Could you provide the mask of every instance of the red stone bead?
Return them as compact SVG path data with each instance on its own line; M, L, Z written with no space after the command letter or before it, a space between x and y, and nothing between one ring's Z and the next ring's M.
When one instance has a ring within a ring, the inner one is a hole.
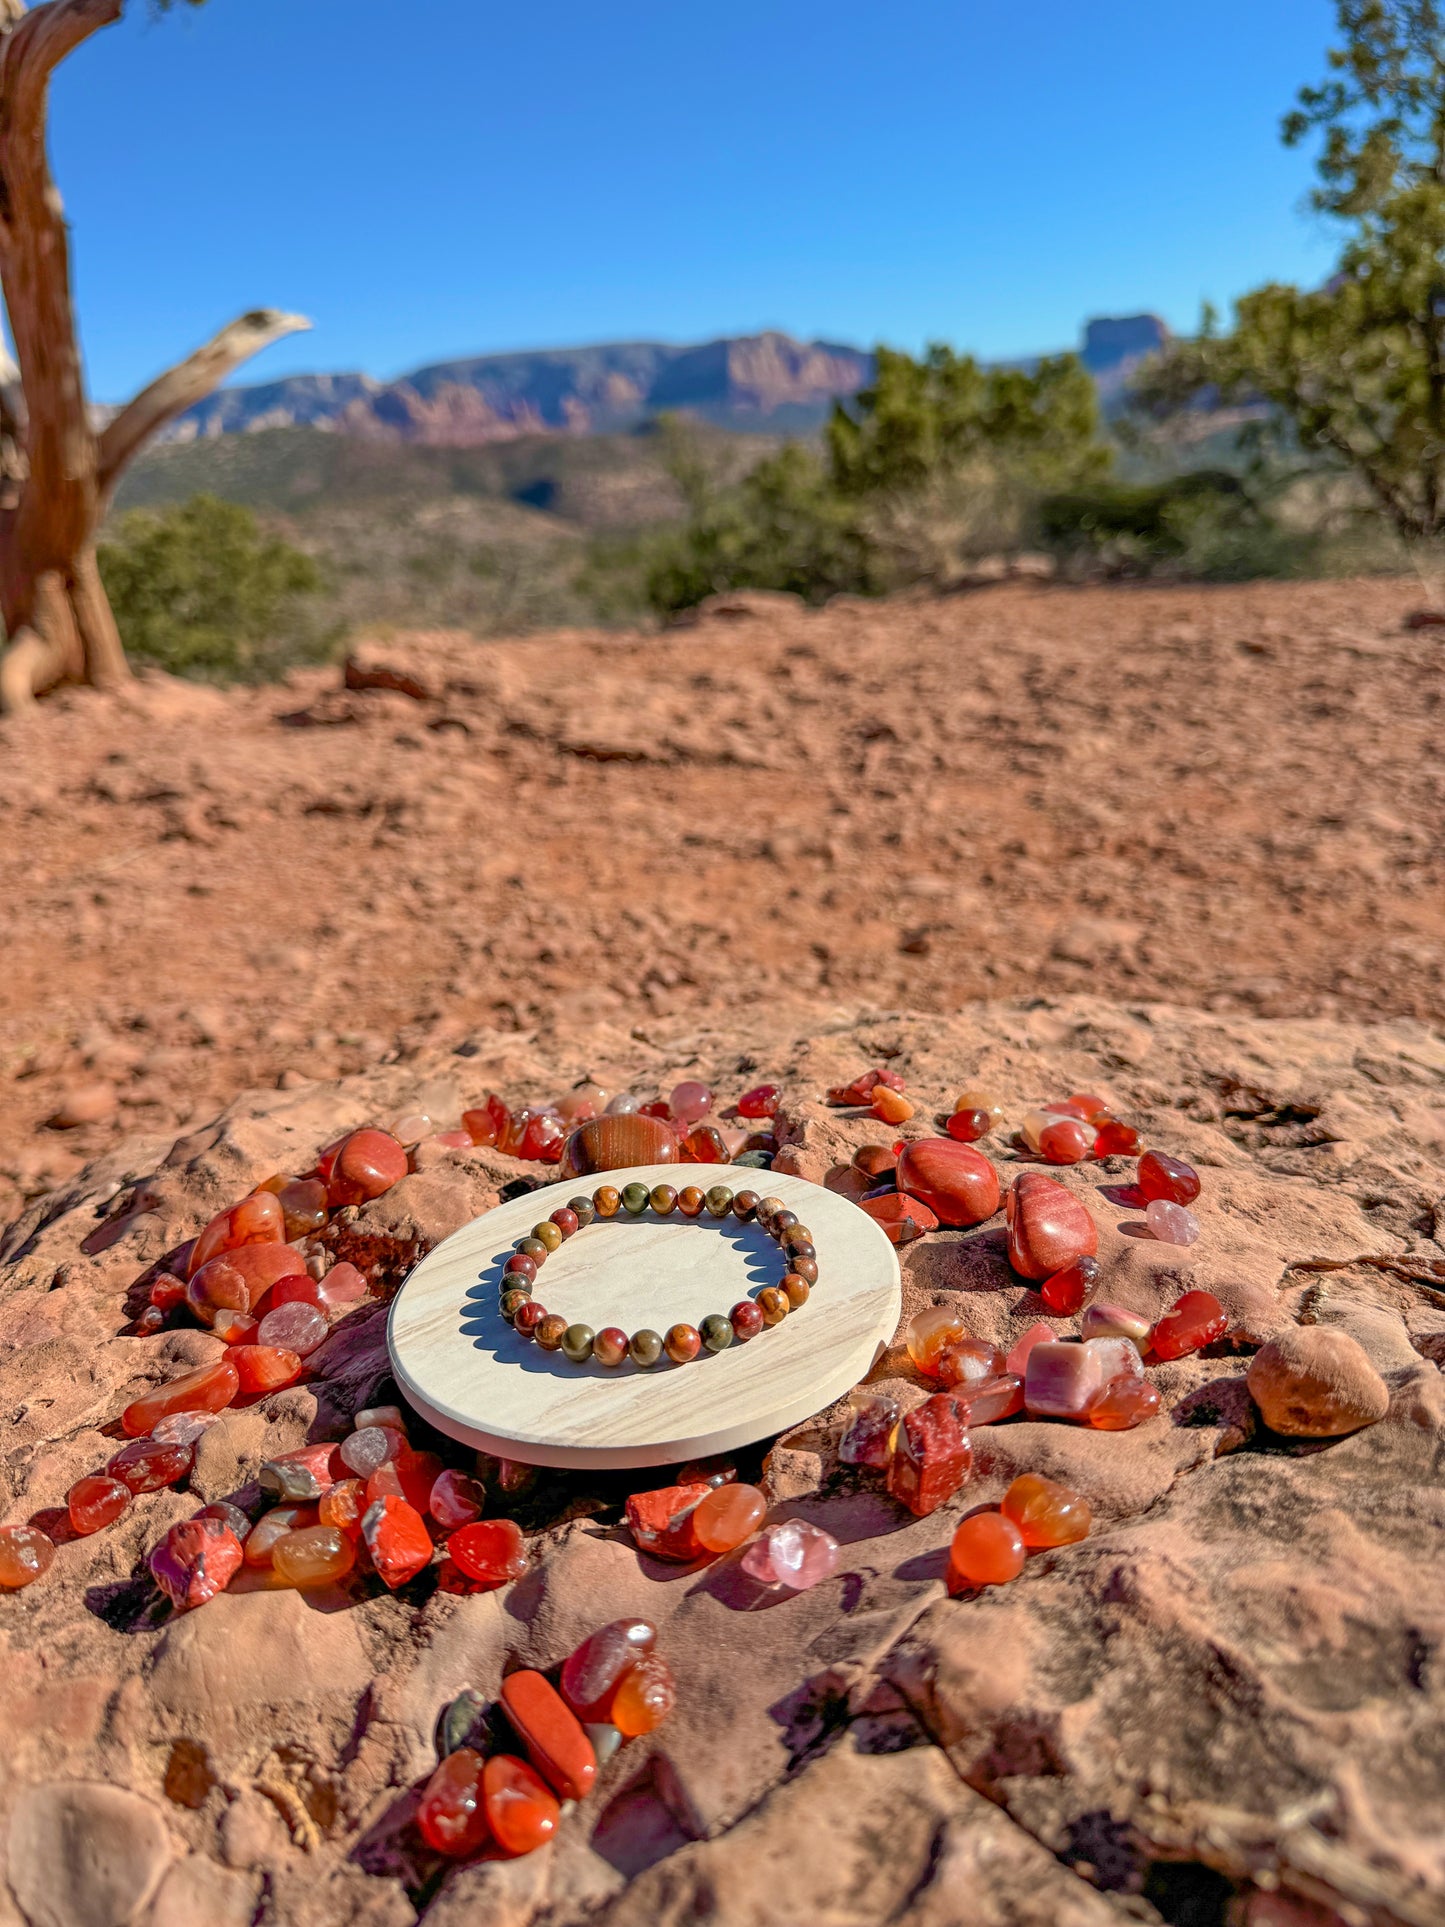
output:
M669 1715L675 1703L675 1687L670 1669L660 1655L651 1653L636 1662L623 1676L611 1703L609 1718L626 1739L636 1737L653 1730Z
M775 1116L777 1110L779 1094L778 1086L760 1085L744 1093L737 1101L737 1111L743 1118L756 1119Z
M303 1362L299 1354L283 1348L260 1345L242 1345L234 1348L231 1354L239 1379L241 1391L248 1394L270 1392L293 1384L302 1374Z
M237 1368L227 1357L186 1374L132 1402L122 1413L122 1429L131 1438L148 1436L158 1421L172 1413L192 1410L219 1411L230 1405L238 1394L240 1383Z
M1160 1408L1160 1394L1153 1384L1135 1374L1126 1372L1108 1379L1087 1407L1087 1422L1096 1429L1115 1430L1131 1429L1156 1415Z
M242 1548L234 1533L219 1519L209 1517L186 1520L170 1528L164 1540L150 1553L149 1564L152 1576L178 1609L185 1610L204 1604L223 1591L242 1564Z
M1124 1155L1137 1155L1141 1147L1141 1135L1135 1128L1114 1118L1095 1119L1094 1155L1099 1158Z
M669 1358L676 1364L684 1364L696 1358L701 1349L702 1342L700 1333L697 1328L687 1322L680 1322L670 1327L664 1336L664 1348Z
M247 1314L270 1287L285 1276L305 1274L306 1264L299 1251L287 1244L272 1243L238 1248L215 1257L193 1275L187 1284L187 1300L197 1317L205 1324L211 1324L218 1309L233 1309Z
M429 1563L434 1548L421 1514L403 1498L383 1495L370 1504L362 1519L362 1533L376 1571L390 1589L395 1589L413 1577Z
M981 1153L951 1138L927 1138L906 1143L899 1155L896 1174L898 1189L928 1206L942 1224L958 1227L981 1223L998 1209L1001 1189L995 1168Z
M900 1425L888 1473L888 1491L918 1516L926 1516L947 1500L969 1478L972 1467L971 1448L954 1400L947 1394L937 1394L905 1415Z
M1046 1161L1059 1164L1074 1164L1086 1158L1092 1150L1095 1134L1091 1126L1078 1119L1062 1117L1045 1125L1039 1134L1039 1152Z
M54 1560L55 1544L43 1530L27 1524L0 1526L0 1588L11 1590L23 1588L43 1576Z
M1085 1498L1059 1483L1036 1474L1024 1474L1013 1480L1001 1502L1001 1509L1017 1526L1026 1545L1033 1548L1057 1547L1082 1540L1089 1532L1092 1518L1091 1509Z
M990 1510L974 1514L963 1520L956 1530L950 1548L948 1586L949 1593L1010 1582L1022 1571L1026 1557L1024 1542L1017 1525L1002 1512Z
M626 1504L627 1523L640 1550L674 1561L691 1562L701 1555L702 1549L692 1531L691 1515L696 1506L713 1488L703 1482L689 1483L629 1495Z
M763 1313L755 1301L746 1298L734 1305L729 1314L735 1337L740 1342L746 1342L763 1330L765 1321Z
M1138 1163L1136 1183L1144 1198L1151 1201L1157 1199L1184 1205L1199 1197L1201 1185L1197 1172L1184 1162L1161 1152L1149 1151L1141 1156Z
M1219 1300L1211 1293L1201 1290L1192 1290L1183 1294L1155 1324L1150 1332L1150 1345L1159 1359L1172 1360L1194 1352L1224 1337L1228 1329L1228 1318Z
M988 1111L981 1109L968 1109L955 1112L947 1119L946 1128L948 1135L957 1142L972 1143L988 1135L993 1127L993 1119Z
M254 1244L278 1243L284 1240L284 1211L279 1198L269 1191L258 1191L219 1214L205 1226L194 1242L188 1261L188 1277L198 1271L212 1258L225 1251Z
M518 1334L524 1338L532 1337L538 1328L549 1315L540 1301L530 1300L518 1307L513 1317L513 1325Z
M565 1176L580 1176L628 1167L679 1162L681 1155L678 1137L667 1122L634 1113L609 1114L579 1124L567 1135L561 1157L561 1168Z
M522 1856L547 1843L555 1833L559 1819L558 1802L538 1773L526 1762L511 1755L497 1754L488 1759L483 1770L483 1790L487 1823L498 1846L510 1856Z
M953 1395L962 1423L967 1427L987 1425L1016 1414L1024 1409L1024 1387L1022 1378L1017 1374L1006 1372L969 1386L955 1389Z
M486 1815L483 1786L483 1757L471 1748L462 1747L443 1758L424 1789L417 1810L417 1824L425 1840L434 1850L459 1859L476 1853L487 1841L490 1830Z
M161 1444L148 1439L138 1439L124 1447L111 1458L106 1468L108 1475L126 1484L133 1494L151 1491L174 1483L190 1472L194 1456L193 1446L186 1444Z
M593 1345L593 1357L601 1364L608 1367L618 1367L627 1359L629 1348L629 1334L619 1326L603 1327L595 1335Z
M107 1475L90 1475L81 1479L72 1486L67 1495L67 1508L72 1529L79 1535L89 1535L111 1523L127 1509L132 1498L131 1490L123 1481Z
M1039 1287L1041 1299L1056 1316L1072 1316L1081 1311L1098 1287L1101 1269L1096 1258L1085 1256L1043 1280Z
M596 1753L580 1722L550 1682L539 1671L523 1670L508 1675L503 1681L500 1698L504 1714L522 1739L533 1766L562 1798L576 1800L585 1799L597 1775Z
M588 1637L563 1663L560 1682L562 1694L580 1721L591 1724L605 1722L609 1717L611 1702L624 1675L656 1646L656 1627L641 1617L612 1621Z
M1097 1230L1085 1206L1061 1185L1037 1172L1024 1172L1015 1181L1007 1194L1008 1250L1010 1264L1024 1278L1040 1281L1085 1256L1093 1256L1097 1250Z
M408 1161L405 1149L391 1133L375 1129L364 1129L348 1135L336 1156L328 1189L329 1202L334 1207L360 1203L384 1194L408 1173Z
M453 1532L447 1543L448 1554L466 1576L476 1581L499 1585L520 1577L527 1571L529 1563L520 1529L511 1519L477 1520Z
M554 1210L550 1215L550 1220L562 1232L564 1239L569 1238L578 1231L580 1223L577 1214L568 1207L562 1206Z
M876 1198L864 1199L860 1208L883 1228L891 1243L898 1245L909 1243L938 1228L939 1220L930 1207L914 1197L895 1191Z

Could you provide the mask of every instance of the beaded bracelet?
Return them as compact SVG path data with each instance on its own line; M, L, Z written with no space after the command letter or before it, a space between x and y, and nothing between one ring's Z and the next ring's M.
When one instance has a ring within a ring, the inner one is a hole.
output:
M694 1185L679 1191L664 1183L651 1188L637 1181L620 1189L604 1184L589 1197L573 1198L519 1241L502 1269L500 1310L518 1333L580 1365L592 1360L613 1368L629 1357L638 1368L652 1368L665 1354L676 1364L688 1363L705 1350L714 1354L776 1325L807 1300L818 1275L817 1253L809 1230L778 1198L716 1185L705 1192ZM640 1217L649 1207L661 1218L672 1214L753 1220L782 1246L790 1267L779 1283L735 1304L729 1314L713 1313L696 1325L677 1323L664 1336L645 1328L630 1335L616 1325L597 1330L547 1311L531 1296L539 1269L569 1236L595 1220L618 1216Z

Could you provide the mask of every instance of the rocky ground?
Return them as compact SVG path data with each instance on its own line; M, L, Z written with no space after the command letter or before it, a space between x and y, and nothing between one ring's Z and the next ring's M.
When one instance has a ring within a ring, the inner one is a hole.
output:
M3 734L8 970L0 1005L16 1078L3 1128L15 1191L33 1195L0 1246L0 1518L53 1523L69 1484L109 1456L124 1403L220 1349L197 1328L133 1335L145 1278L213 1213L275 1170L303 1168L340 1129L422 1107L445 1123L489 1089L538 1100L591 1073L650 1090L701 1074L727 1098L764 1078L783 1087L783 1167L847 1190L852 1147L893 1133L825 1109L824 1088L886 1060L920 1099L915 1131L964 1083L995 1087L1013 1117L1059 1091L1094 1087L1205 1179L1196 1246L1158 1245L1117 1198L1124 1162L1064 1173L1097 1220L1107 1295L1151 1314L1196 1283L1221 1296L1234 1330L1207 1353L1152 1370L1167 1409L1132 1434L1017 1421L974 1433L976 1478L938 1514L916 1521L836 1456L837 1411L741 1458L776 1508L824 1524L844 1545L838 1577L785 1602L759 1601L727 1562L691 1571L639 1557L619 1519L630 1480L549 1476L511 1506L531 1537L533 1571L504 1591L453 1592L430 1570L394 1595L367 1578L332 1596L241 1589L177 1618L145 1579L146 1552L202 1499L249 1495L261 1457L344 1429L388 1388L381 1297L411 1260L533 1170L486 1150L442 1154L328 1231L329 1250L366 1266L379 1296L341 1321L306 1384L230 1411L202 1438L188 1489L144 1495L115 1528L63 1544L43 1581L0 1602L7 1695L0 1920L35 1927L244 1923L563 1927L580 1922L1065 1927L1423 1927L1444 1917L1445 1044L1440 1037L1439 768L1431 762L1438 645L1401 633L1394 585L1180 595L1020 592L903 610L723 615L655 645L576 638L478 650L454 640L374 651L426 694L298 688L225 697L149 684L113 712L76 696ZM599 1622L643 1610L681 1685L673 1721L620 1754L552 1849L515 1863L438 1864L409 1824L445 1701L520 1664L553 1665ZM1260 1425L1242 1378L1252 1352L1291 1323L1338 1327L1359 1341L1391 1389L1384 1421L1336 1442L1289 1442ZM943 1562L954 1525L1025 1469L1067 1480L1094 1504L1095 1531L984 1598L947 1598ZM905 1249L905 1316L929 1301L961 1304L980 1335L1008 1343L1042 1308L1006 1265L999 1220ZM873 1376L912 1400L923 1388L896 1345ZM64 1104L99 1114L67 1131L36 1130Z

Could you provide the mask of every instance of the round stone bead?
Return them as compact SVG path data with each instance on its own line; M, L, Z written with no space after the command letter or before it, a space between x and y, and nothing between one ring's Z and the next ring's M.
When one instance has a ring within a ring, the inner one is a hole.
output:
M563 1239L571 1237L579 1228L579 1220L575 1212L568 1206L560 1206L550 1214L550 1220L562 1234Z
M731 1320L720 1314L710 1314L702 1320L699 1329L703 1344L710 1353L718 1353L732 1344L734 1335Z
M538 1327L548 1315L544 1307L534 1299L529 1299L518 1307L513 1317L514 1326L521 1337L534 1337Z
M588 1362L592 1356L596 1333L588 1324L578 1322L566 1327L561 1340L561 1348L565 1356L573 1363L582 1364Z
M766 1324L770 1326L781 1323L787 1315L789 1307L787 1296L778 1286L768 1286L759 1291L756 1302Z
M598 1213L591 1198L579 1196L569 1200L566 1208L572 1212L581 1228L594 1222Z
M783 1228L778 1242L786 1249L796 1249L801 1245L811 1245L813 1235L808 1227L797 1222ZM809 1255L817 1255L814 1251Z
M729 1187L718 1185L709 1188L706 1194L706 1209L713 1218L720 1219L727 1217L732 1212L733 1194Z
M659 1216L666 1216L671 1214L677 1205L678 1195L676 1188L666 1184L658 1184L650 1194L652 1210Z
M740 1221L747 1221L755 1216L759 1201L759 1194L749 1189L744 1189L734 1194L732 1207L735 1217Z
M702 1345L701 1335L696 1328L686 1323L678 1323L669 1328L664 1343L668 1356L674 1363L683 1364L697 1357Z
M538 1268L544 1264L549 1254L548 1247L540 1240L530 1235L517 1241L516 1247L518 1254L529 1257Z
M520 1307L531 1302L531 1292L524 1288L513 1288L502 1293L500 1300L500 1309L502 1317L509 1323L515 1323L516 1315Z
M741 1342L746 1342L758 1334L764 1327L763 1313L755 1302L750 1298L739 1302L731 1310L730 1317L735 1336Z
M536 1326L534 1335L539 1346L546 1351L555 1351L560 1348L568 1328L568 1321L559 1314L549 1313L544 1316Z
M817 1258L816 1246L808 1238L796 1239L789 1237L784 1246L790 1263L795 1264L800 1260L810 1260L816 1262Z
M627 1333L619 1327L604 1327L597 1332L593 1342L593 1354L599 1363L609 1368L619 1366L628 1356L629 1342Z
M757 1220L766 1228L770 1228L774 1216L785 1208L781 1199L769 1193L760 1199L755 1212Z
M790 1265L791 1271L802 1278L811 1285L816 1283L819 1275L819 1268L815 1258L792 1256Z
M989 1510L973 1514L961 1522L954 1535L950 1551L948 1580L950 1592L1006 1583L1018 1576L1025 1563L1026 1551L1022 1535L1015 1521L1000 1511Z
M604 1219L614 1217L621 1207L621 1193L615 1186L606 1186L597 1187L592 1200L597 1216Z
M623 1187L621 1194L622 1207L631 1215L639 1215L647 1209L650 1199L649 1187L639 1182L633 1182Z
M503 1264L503 1276L525 1280L529 1283L535 1281L538 1273L538 1265L534 1259L516 1251Z
M811 1287L810 1282L794 1270L785 1275L780 1282L780 1289L784 1291L791 1309L796 1310L806 1303L810 1295Z
M799 1223L798 1215L783 1205L770 1214L768 1224L771 1234L782 1244L786 1230Z
M707 1196L698 1186L686 1186L679 1192L677 1200L677 1209L685 1218L696 1218L704 1208Z
M549 1253L558 1249L563 1241L563 1232L550 1218L539 1223L533 1227L531 1236L543 1245Z
M650 1328L643 1328L633 1333L629 1342L629 1354L633 1363L640 1368L648 1369L658 1364L663 1352L663 1340L660 1334Z

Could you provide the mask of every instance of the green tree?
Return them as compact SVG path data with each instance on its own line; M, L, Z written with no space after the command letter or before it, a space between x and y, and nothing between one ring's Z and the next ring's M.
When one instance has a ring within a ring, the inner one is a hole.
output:
M1282 123L1286 142L1323 135L1315 204L1346 227L1338 270L1320 290L1270 283L1238 301L1231 330L1220 333L1208 312L1198 338L1176 344L1140 382L1136 396L1145 416L1170 420L1208 396L1227 403L1267 404L1267 413L1246 431L1257 445L1292 448L1356 473L1396 532L1408 542L1433 541L1445 533L1445 18L1433 0L1337 0L1342 45L1328 52L1330 75L1320 86L1301 89L1298 107Z
M334 639L317 621L311 607L324 582L314 559L262 530L249 509L204 495L163 513L136 510L120 518L112 538L98 545L100 573L128 653L176 673L219 680L250 680L264 677L291 663L324 657Z

